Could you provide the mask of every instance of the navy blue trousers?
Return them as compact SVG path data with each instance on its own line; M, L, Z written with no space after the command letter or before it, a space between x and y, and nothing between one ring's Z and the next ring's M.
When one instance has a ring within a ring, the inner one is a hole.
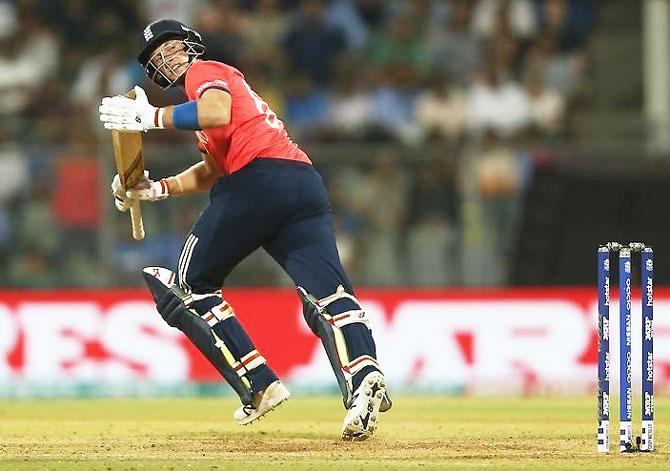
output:
M335 293L338 286L342 285L349 294L355 294L341 264L336 246L328 196L321 177L311 165L283 159L256 159L239 171L219 179L210 190L210 201L187 238L179 264L179 281L182 287L195 294L213 293L221 288L232 269L243 259L259 247L263 247L283 268L295 283L319 299ZM342 327L350 359L365 355L376 357L375 346L370 331L362 324L352 324ZM242 356L253 347L236 323L230 327L237 332L227 336L233 344L241 343L237 349ZM360 308L352 299L342 298L329 305L328 310L333 315ZM266 376L261 383L268 383L272 378Z
M352 294L352 288L340 262L332 226L328 196L320 176L312 166L304 163L277 159L256 159L239 171L218 180L210 191L210 201L192 230L191 242L193 246L190 258L180 260L180 281L195 293L208 293L220 289L228 275L239 262L259 247L263 247L286 271L296 284L302 286L318 298L334 293L338 285L342 284L348 292Z

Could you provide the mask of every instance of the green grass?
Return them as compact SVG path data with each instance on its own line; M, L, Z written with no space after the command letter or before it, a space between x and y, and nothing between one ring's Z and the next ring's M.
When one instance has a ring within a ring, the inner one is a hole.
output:
M344 443L338 439L343 411L339 398L298 396L257 424L243 428L232 422L231 414L237 403L230 398L106 399L0 401L0 469L98 470L123 469L226 469L314 469L504 469L670 469L670 434L657 419L656 453L623 455L614 451L605 457L595 451L595 402L593 397L563 398L477 398L430 396L395 397L394 408L382 416L379 431L372 440L359 443ZM663 421L670 411L670 403L660 396L657 400L656 415Z

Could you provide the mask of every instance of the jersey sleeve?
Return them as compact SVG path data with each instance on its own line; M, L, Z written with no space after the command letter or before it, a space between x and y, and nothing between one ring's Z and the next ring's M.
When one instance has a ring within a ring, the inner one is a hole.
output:
M185 82L185 90L190 100L200 99L204 92L210 89L218 89L230 93L230 85L231 73L228 67L221 63L210 61L203 61L194 63L188 70Z

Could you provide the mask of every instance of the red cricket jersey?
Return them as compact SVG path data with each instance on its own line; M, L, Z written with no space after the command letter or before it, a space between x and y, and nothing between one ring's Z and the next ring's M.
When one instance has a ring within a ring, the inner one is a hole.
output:
M232 97L231 119L229 125L196 131L200 149L212 156L226 176L240 169L257 157L285 159L311 163L310 159L289 137L283 123L269 107L267 103L249 87L240 71L223 63L214 61L197 61L188 68L185 79L185 90L189 100L199 99L207 89L215 88L227 91Z

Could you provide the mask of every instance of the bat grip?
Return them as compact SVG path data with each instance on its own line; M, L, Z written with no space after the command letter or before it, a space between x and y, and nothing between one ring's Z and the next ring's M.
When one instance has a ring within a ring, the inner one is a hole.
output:
M133 238L136 240L140 240L144 239L145 235L139 200L135 199L132 202L130 206L130 212Z

